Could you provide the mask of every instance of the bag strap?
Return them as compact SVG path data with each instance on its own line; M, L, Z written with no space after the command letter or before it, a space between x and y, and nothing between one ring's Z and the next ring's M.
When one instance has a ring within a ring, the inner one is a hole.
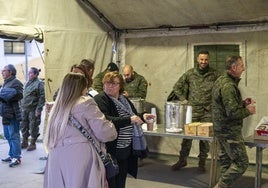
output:
M91 136L87 130L72 116L69 117L69 118L73 126L77 128L83 135L84 136L90 141L95 148L97 152L102 160L104 164L104 165L109 161L103 151L98 146L95 141Z

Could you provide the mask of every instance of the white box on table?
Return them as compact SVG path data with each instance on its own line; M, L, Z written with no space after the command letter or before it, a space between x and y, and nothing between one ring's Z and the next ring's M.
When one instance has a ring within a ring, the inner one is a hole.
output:
M261 140L268 140L268 117L263 117L258 124L254 130L254 139Z

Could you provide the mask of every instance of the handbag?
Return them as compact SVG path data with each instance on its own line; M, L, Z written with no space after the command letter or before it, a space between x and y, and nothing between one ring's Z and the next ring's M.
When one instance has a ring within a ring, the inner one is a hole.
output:
M141 126L140 126L136 124L133 127L133 133L132 142L133 154L138 157L141 158L146 158L148 154L148 150L147 143L142 130Z
M97 152L102 160L106 170L106 178L109 179L115 176L119 173L119 167L116 159L113 157L108 153L105 154L101 149L96 143L94 139L93 139L85 128L72 116L69 117L69 118L73 126L77 128L83 135L84 136L90 141L95 148Z

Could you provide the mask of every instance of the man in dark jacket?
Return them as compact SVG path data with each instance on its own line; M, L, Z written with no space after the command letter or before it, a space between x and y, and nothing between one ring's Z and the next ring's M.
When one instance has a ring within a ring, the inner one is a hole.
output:
M23 98L23 85L16 77L16 70L14 66L10 64L4 67L2 71L2 76L4 80L4 83L0 91L0 114L2 117L2 121L4 133L5 137L8 141L10 149L9 151L9 155L6 159L2 159L3 162L9 162L9 166L12 167L21 164L21 155L20 136L19 127L21 119L21 113L19 105L19 101Z
M251 104L255 102L249 98L243 101L238 86L242 72L245 70L243 62L241 56L232 56L227 58L226 65L227 70L225 74L217 79L213 87L212 92L212 113L214 129L214 134L218 145L218 149L221 175L218 183L215 188L227 188L231 187L234 182L240 177L241 177L246 170L248 166L248 158L242 134L243 119L251 115L256 113L255 106Z

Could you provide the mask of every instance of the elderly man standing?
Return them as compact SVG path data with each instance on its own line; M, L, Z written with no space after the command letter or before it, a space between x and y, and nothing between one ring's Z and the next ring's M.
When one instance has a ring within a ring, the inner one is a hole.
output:
M126 64L123 68L123 75L125 79L125 88L124 95L128 97L129 98L140 98L145 99L147 94L147 91L148 83L145 78L134 71L132 66L128 64Z
M227 58L226 65L226 74L218 78L213 87L212 92L212 110L214 130L215 137L218 144L220 168L221 173L219 181L215 188L227 188L231 187L236 180L243 175L247 168L249 163L247 155L243 137L242 135L243 119L251 115L256 113L254 102L251 98L248 98L243 101L241 95L238 85L241 75L245 69L242 58L239 56L232 56Z
M23 98L23 85L16 77L16 71L15 67L11 64L4 66L2 72L2 76L4 80L4 83L0 91L0 115L2 116L2 120L4 135L8 142L10 148L9 151L9 157L1 160L4 162L9 162L9 167L13 167L17 165L21 164L21 153L20 136L19 127L21 119L21 113L19 105L19 101Z

